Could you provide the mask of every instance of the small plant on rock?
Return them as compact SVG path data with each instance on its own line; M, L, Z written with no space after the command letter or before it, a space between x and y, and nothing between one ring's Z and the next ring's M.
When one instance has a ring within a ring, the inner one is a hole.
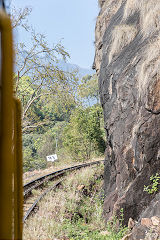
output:
M160 177L158 173L156 173L155 177L153 174L150 178L150 179L152 182L153 183L147 186L144 185L144 192L145 190L148 194L152 194L158 191L158 185L160 184L159 179L160 181Z

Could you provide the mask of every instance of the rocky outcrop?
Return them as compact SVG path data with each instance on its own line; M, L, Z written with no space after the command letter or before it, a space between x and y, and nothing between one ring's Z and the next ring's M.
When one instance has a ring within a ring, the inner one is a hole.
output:
M160 234L160 218L156 217L158 216L153 216L150 218L142 218L140 222L137 224L130 218L129 220L128 227L130 231L126 236L124 236L122 240L155 240L159 240Z
M154 0L99 0L100 7L101 7L96 26L96 38L95 42L96 50L95 58L93 66L96 70L99 76L99 85L101 102L104 112L105 127L107 138L107 146L105 154L105 191L104 214L107 221L113 214L118 214L121 208L124 208L125 220L126 225L130 217L137 221L142 216L146 218L154 216L160 217L160 196L155 191L152 195L144 191L144 185L150 185L150 176L160 173L160 19L159 15L160 9L160 1Z

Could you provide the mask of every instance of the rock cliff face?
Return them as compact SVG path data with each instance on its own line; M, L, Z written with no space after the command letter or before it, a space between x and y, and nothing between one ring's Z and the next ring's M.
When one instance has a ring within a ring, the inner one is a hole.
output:
M155 215L160 217L160 196L158 192L151 194L143 191L145 185L150 185L150 176L160 172L160 0L99 0L100 10L96 26L96 38L95 42L96 48L95 60L93 66L96 69L99 76L99 85L101 102L104 112L104 117L107 140L107 146L105 154L105 191L104 214L107 221L113 214L118 214L122 207L124 210L126 224L131 216L135 221L142 217L146 218Z

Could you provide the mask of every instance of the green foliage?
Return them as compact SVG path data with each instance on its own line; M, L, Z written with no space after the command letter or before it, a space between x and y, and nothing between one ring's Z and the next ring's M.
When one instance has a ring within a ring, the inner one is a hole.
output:
M38 155L42 158L46 158L47 155L51 155L54 153L59 151L62 147L62 133L65 122L60 122L60 121L56 123L55 126L50 129L43 134L39 135L39 137L35 142L34 144L36 147Z
M119 220L116 216L106 226L104 219L102 215L103 211L103 203L100 198L100 192L102 188L103 180L102 176L104 169L103 163L101 165L89 167L78 171L74 172L68 176L62 184L61 188L49 194L42 200L41 207L42 212L40 218L38 214L29 220L26 228L24 228L25 233L25 239L38 239L42 237L44 239L59 239L82 240L120 240L127 232L127 228L123 224L124 216L123 209L121 209Z
M86 104L90 106L94 104L98 104L99 102L99 94L98 83L98 79L96 75L96 74L94 75L88 75L84 76L81 80L81 82L78 87L78 94L80 98L80 101L82 101L82 103L86 105Z
M45 169L47 165L46 162L47 161L41 158L36 158L38 159L34 158L29 158L27 155L27 159L24 159L23 166L24 172L28 171L32 171L36 169Z
M119 218L115 216L113 216L113 219L107 223L107 229L110 234L109 236L110 237L105 239L117 240L122 239L125 234L127 233L128 229L129 228L123 225L124 217L123 207L120 211L120 218Z
M15 66L16 71L14 75L14 85L15 95L21 100L22 106L22 122L23 142L24 170L26 171L38 168L42 168L46 166L46 156L55 153L64 153L66 148L72 158L77 160L88 159L94 154L97 155L104 153L105 146L104 137L104 133L101 127L102 116L102 111L99 105L98 80L95 74L94 76L87 75L79 81L77 71L67 72L62 70L59 64L59 60L63 59L65 61L70 57L68 53L60 42L51 46L48 43L46 37L42 34L36 33L32 27L28 26L27 19L33 9L27 8L17 10L13 8L12 12L13 28L22 27L27 31L31 40L28 46L22 42L15 45ZM78 106L91 106L85 109Z
M104 235L101 234L101 230L93 230L89 224L89 222L86 223L85 221L77 216L75 216L74 221L74 222L67 219L65 219L65 220L62 227L63 230L69 238L71 240L88 240L92 239L97 240L120 240L126 235L128 231L128 227L123 226L123 209L121 209L121 212L120 219L116 218L118 217L113 217L113 220L109 222L108 221L107 228L108 234ZM85 205L86 211L91 210L91 206L88 205L86 207ZM95 209L92 209L92 214L94 210ZM94 208L95 205L92 206Z
M26 171L30 171L36 169L42 169L46 167L46 162L45 158L43 158L39 157L37 153L37 149L35 144L39 136L38 134L27 134L23 135L23 164L24 172Z
M70 240L92 240L90 239L99 240L105 240L106 238L106 237L101 235L99 230L93 230L88 227L85 223L84 221L79 219L75 224L71 223L69 220L65 220L65 222L63 226L63 231L66 231L66 233Z
M64 219L61 226L62 230L67 238L77 240L83 239L88 240L93 239L102 240L106 238L100 234L104 225L103 219L102 218L103 204L99 197L99 193L98 192L101 187L102 183L102 179L100 179L100 174L102 174L103 170L102 166L99 166L94 169L88 169L82 170L75 176L68 180L68 182L66 186L69 191L72 192L74 191L73 197L68 196L65 206L65 210ZM85 189L80 191L76 193L77 186L82 183L85 184ZM99 177L99 179L96 178ZM76 176L76 181L75 179Z
M80 194L79 198L76 194L76 199L73 198L67 199L67 205L65 205L65 209L64 220L62 224L62 232L64 232L66 237L70 239L77 240L88 240L92 239L103 240L118 240L122 239L124 235L128 232L128 228L123 225L124 219L124 213L122 208L120 211L120 216L119 218L115 216L107 224L105 227L104 220L102 217L103 207L103 203L100 198L98 189L101 189L102 179L99 178L95 181L92 173L88 173L88 177L89 181L85 185L85 190L81 190L83 191L78 193ZM84 173L80 174L79 183L80 184L84 183L83 179L84 177ZM73 189L67 185L66 188L73 191ZM105 232L107 229L108 234L104 235L101 232ZM70 185L74 187L75 181L72 185L72 181L70 181ZM97 176L99 176L100 170L97 169Z
M102 113L102 109L98 106L94 106L92 107L84 108L80 107L76 109L75 110L72 114L70 120L70 121L67 125L64 130L64 145L75 159L80 160L84 159L82 160L90 159L92 153L104 153L105 145L105 143L103 137L103 133L100 126L100 120Z
M46 110L44 106L48 106L49 113L54 106L54 114L57 107L58 111L60 107L63 113L70 110L75 103L75 94L77 87L78 80L76 72L65 72L58 66L59 60L63 58L65 60L70 56L65 50L62 44L60 43L50 47L44 35L38 33L38 34L31 30L31 44L30 48L26 46L22 43L18 44L16 48L16 67L17 71L14 76L14 80L15 92L16 96L21 100L23 110L22 115L22 122L23 132L30 131L38 128L39 126L48 125L54 119L50 119L51 115L46 114Z
M147 186L144 185L144 192L145 190L148 194L152 194L158 191L158 185L160 184L159 179L160 181L160 177L158 173L156 173L155 177L153 174L150 178L150 179L152 182L152 184Z
M63 129L65 125L65 121L57 121L57 123L51 128L46 128L44 132L42 133L28 133L23 134L23 151L24 167L24 171L43 168L46 167L47 163L46 160L46 156L51 155L57 152L59 160L63 159L64 157L63 141L62 137Z

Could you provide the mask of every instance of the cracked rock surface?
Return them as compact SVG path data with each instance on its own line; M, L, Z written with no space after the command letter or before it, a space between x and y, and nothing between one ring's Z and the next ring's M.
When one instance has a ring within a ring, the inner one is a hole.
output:
M104 112L105 127L107 138L107 145L105 155L105 191L104 214L107 222L113 214L119 214L121 207L124 211L124 223L127 224L130 217L137 221L142 218L149 218L153 216L160 217L160 195L158 191L151 194L144 192L144 185L151 185L150 176L160 173L160 18L156 18L157 10L160 9L160 1L152 1L152 16L149 10L150 0L133 1L129 0L102 0L101 7L96 26L96 42L95 40L96 52L93 66L97 71L99 78L99 85L101 102ZM135 6L132 2L136 2Z

